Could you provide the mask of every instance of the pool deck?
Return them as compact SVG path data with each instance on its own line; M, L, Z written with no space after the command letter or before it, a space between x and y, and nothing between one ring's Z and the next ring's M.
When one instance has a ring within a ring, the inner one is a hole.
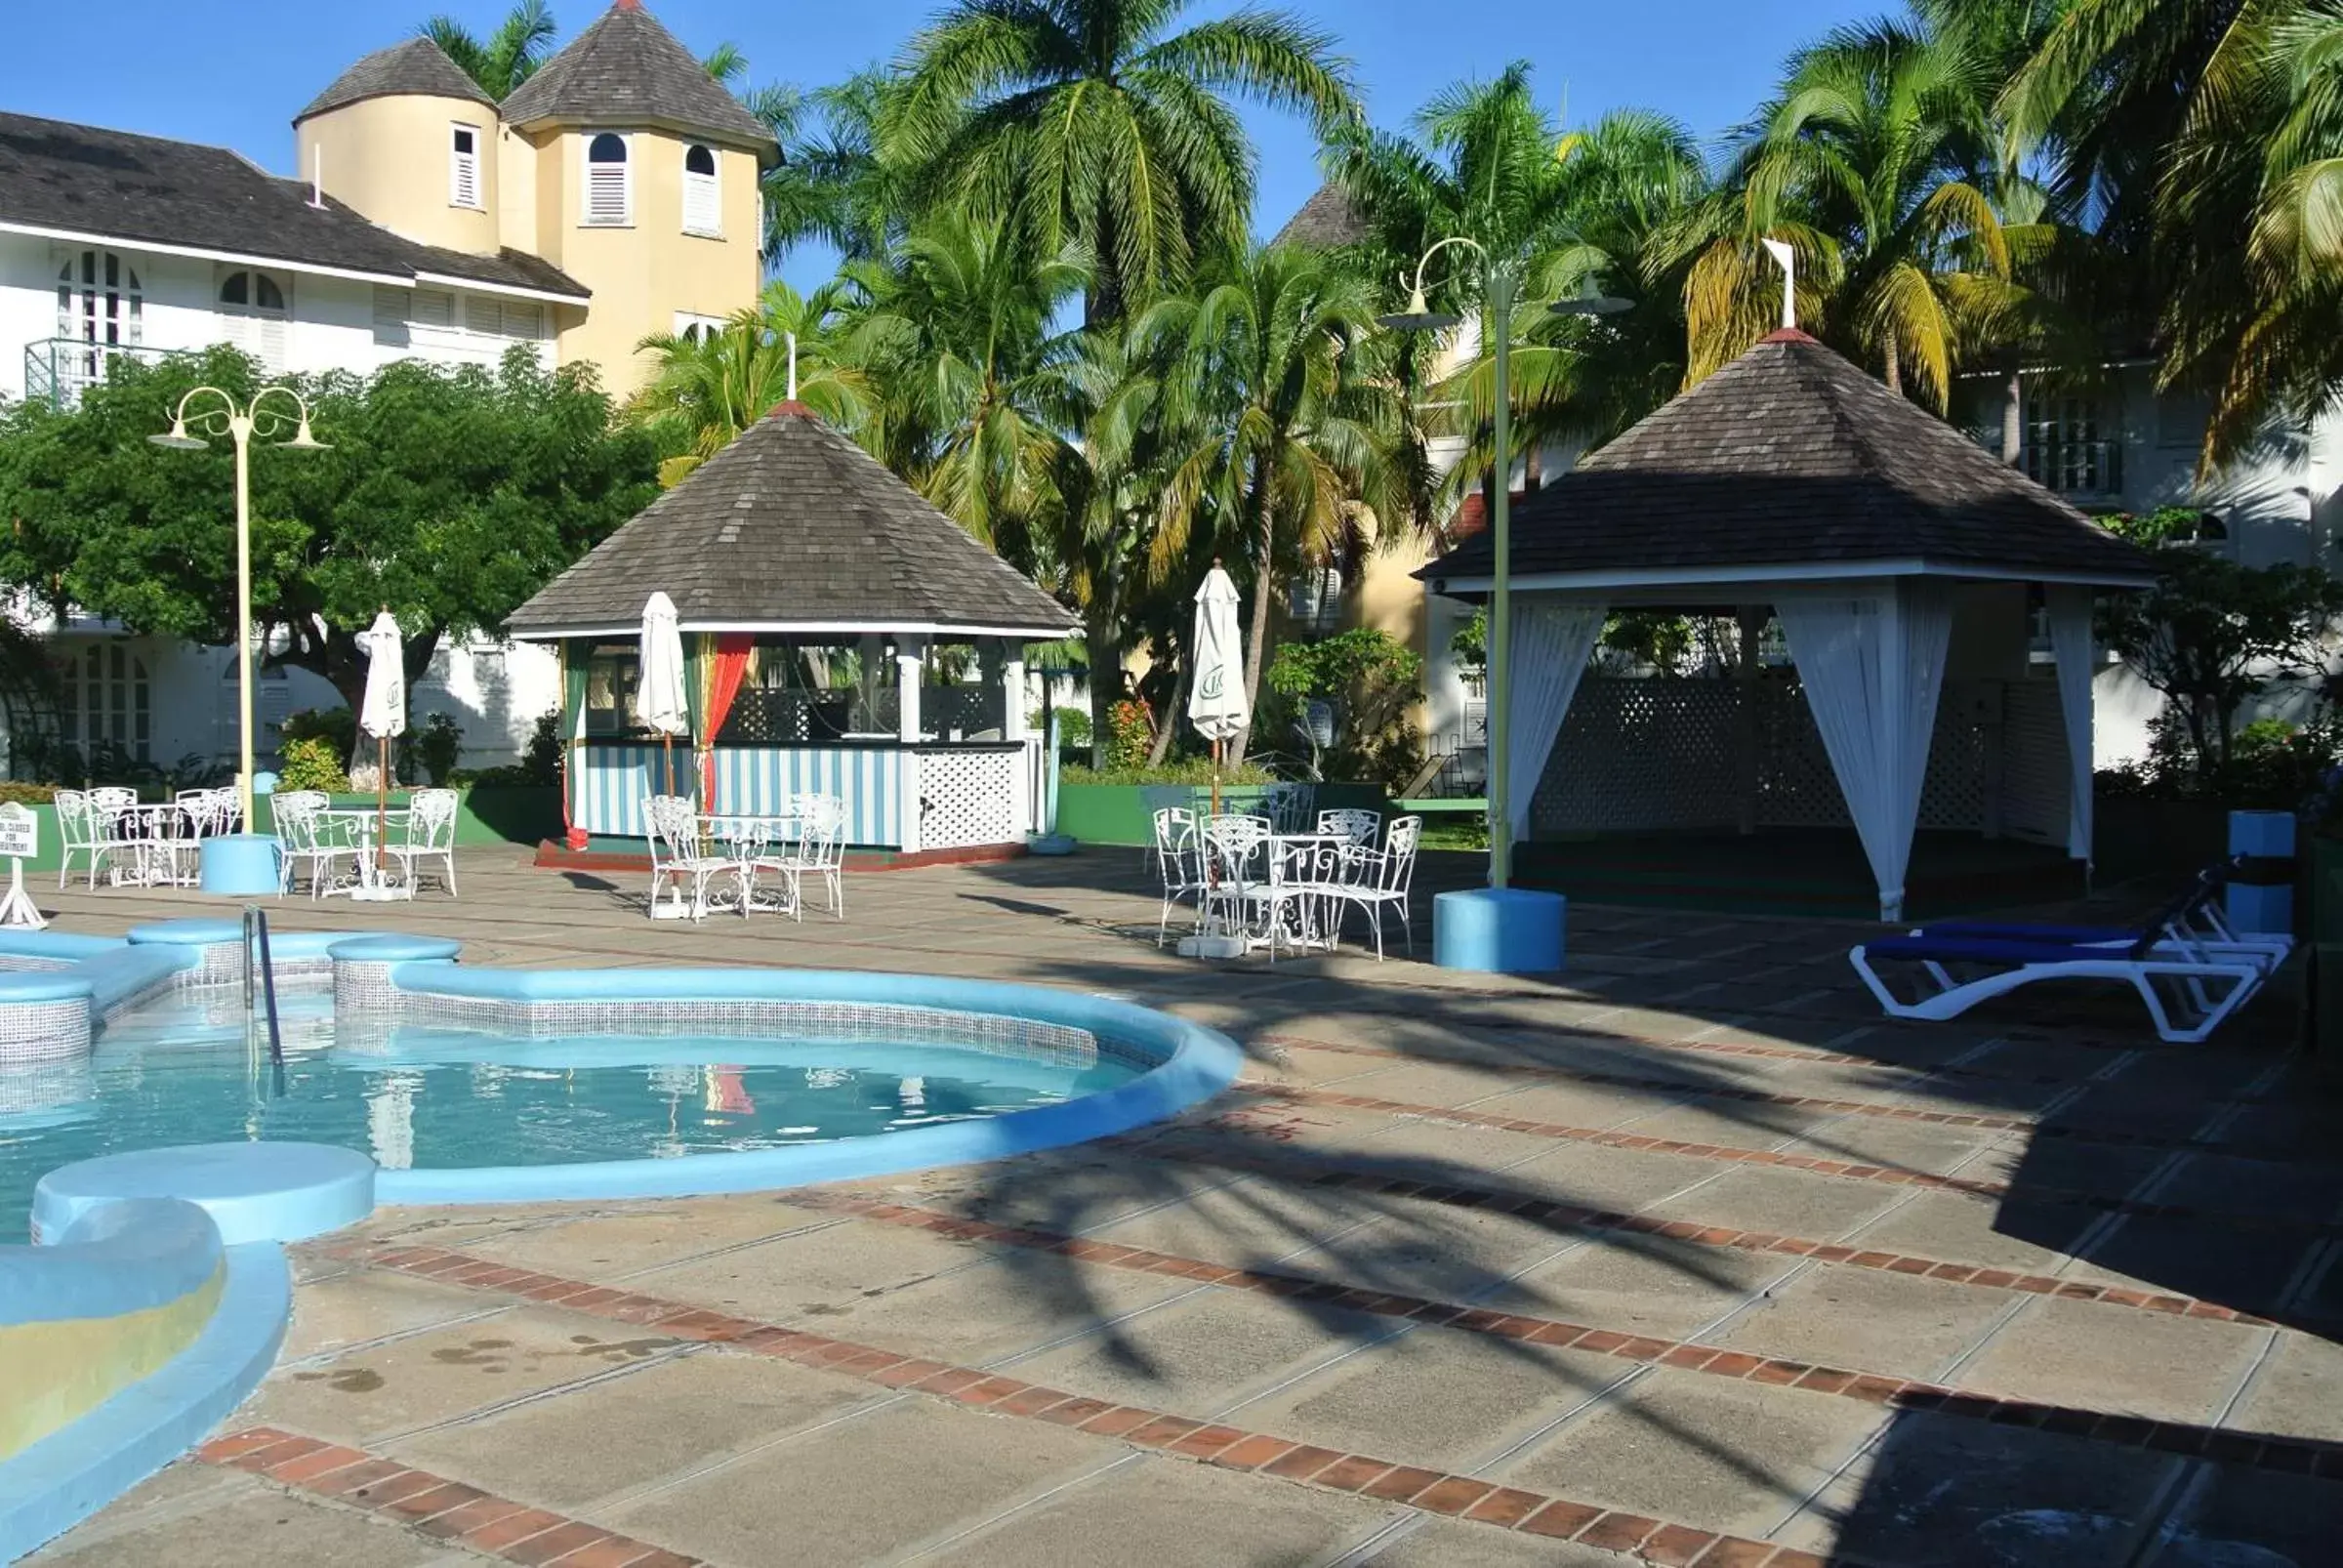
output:
M2343 1561L2343 1073L2291 1052L2296 1002L2278 986L2207 1047L2161 1046L2123 997L2021 995L1949 1026L1883 1022L1843 961L1861 925L1574 908L1572 970L1557 981L1472 977L1358 957L1204 967L1160 952L1135 852L852 877L847 921L647 923L635 880L534 871L503 851L467 855L461 902L272 904L279 928L390 928L462 937L468 962L506 965L788 964L976 975L1111 992L1225 1029L1248 1053L1240 1088L1172 1124L1104 1145L818 1189L678 1202L398 1212L297 1250L296 1316L277 1371L213 1440L37 1556L40 1563L217 1565L708 1564L1591 1565L2325 1565ZM70 891L33 889L65 929L104 933L205 907L193 894Z

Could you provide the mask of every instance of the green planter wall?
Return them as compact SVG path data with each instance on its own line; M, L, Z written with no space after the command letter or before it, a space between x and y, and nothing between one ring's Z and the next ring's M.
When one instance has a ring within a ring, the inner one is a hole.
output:
M561 832L560 792L555 786L491 786L460 788L455 842L460 846L511 844L533 845L547 838L558 838ZM334 794L331 805L338 809L361 809L374 807L377 799L370 793ZM273 831L269 797L258 797L255 802L256 832ZM405 805L409 791L402 789L391 791L388 803L394 807Z
M1062 834L1091 844L1144 846L1152 842L1152 812L1160 806L1209 799L1209 788L1203 786L1077 784L1060 783L1056 830ZM1317 803L1320 809L1364 808L1389 812L1389 804L1378 785L1329 783L1317 786ZM1272 786L1224 786L1221 793L1222 810L1232 812L1253 812Z

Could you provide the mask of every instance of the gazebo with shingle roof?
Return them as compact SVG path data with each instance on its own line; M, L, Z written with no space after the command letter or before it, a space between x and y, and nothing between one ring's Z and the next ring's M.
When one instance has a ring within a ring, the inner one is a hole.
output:
M1515 837L1853 825L1876 882L1881 918L1901 919L1915 829L1924 825L2060 846L2086 863L2091 842L2092 611L2095 593L2147 587L2155 573L2145 555L1806 334L1779 330L1523 501L1514 516L1508 579L1514 599L1505 750ZM1708 680L1631 679L1588 670L1608 619L1629 609L1733 618L1735 654ZM1481 534L1418 571L1433 592L1479 599L1492 588L1493 541ZM1788 659L1762 655L1776 621ZM2039 658L2033 633L2045 622L2050 658Z
M1020 843L1034 828L1042 756L1026 722L1024 647L1072 636L1078 619L801 403L782 403L524 603L507 624L515 639L555 643L562 655L570 826L590 836L642 837L644 801L660 778L661 751L635 728L634 680L643 604L657 591L674 600L691 667L689 687L703 808L749 815L779 812L793 793L832 794L846 802L850 844L926 856Z

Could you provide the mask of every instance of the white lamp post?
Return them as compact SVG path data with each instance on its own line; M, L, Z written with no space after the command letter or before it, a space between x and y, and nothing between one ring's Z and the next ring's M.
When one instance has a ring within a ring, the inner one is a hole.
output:
M238 581L237 617L240 761L236 784L244 833L254 832L253 781L255 766L255 736L252 664L249 448L256 432L266 440L292 427L294 434L274 444L301 450L327 450L311 433L309 404L289 386L265 387L240 406L229 393L207 385L188 391L178 403L170 432L147 436L155 445L184 450L201 449L223 433L231 439L235 456L235 515ZM270 406L271 399L284 399L292 405L291 413ZM198 406L198 399L212 399L217 406Z

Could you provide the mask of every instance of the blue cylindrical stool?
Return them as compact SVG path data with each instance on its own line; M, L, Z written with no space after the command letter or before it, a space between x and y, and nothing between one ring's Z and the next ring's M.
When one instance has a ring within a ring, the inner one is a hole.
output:
M1560 894L1513 887L1469 889L1436 894L1434 901L1434 963L1443 968L1501 973L1534 973L1557 970L1564 967L1566 899Z
M2225 912L2231 925L2242 934L2283 934L2292 932L2297 821L2292 811L2240 810L2230 812L2229 848L2231 855L2244 857L2225 890Z
M203 840L200 852L200 891L209 894L243 897L277 893L281 887L279 866L281 840L271 835L237 834L216 836Z

